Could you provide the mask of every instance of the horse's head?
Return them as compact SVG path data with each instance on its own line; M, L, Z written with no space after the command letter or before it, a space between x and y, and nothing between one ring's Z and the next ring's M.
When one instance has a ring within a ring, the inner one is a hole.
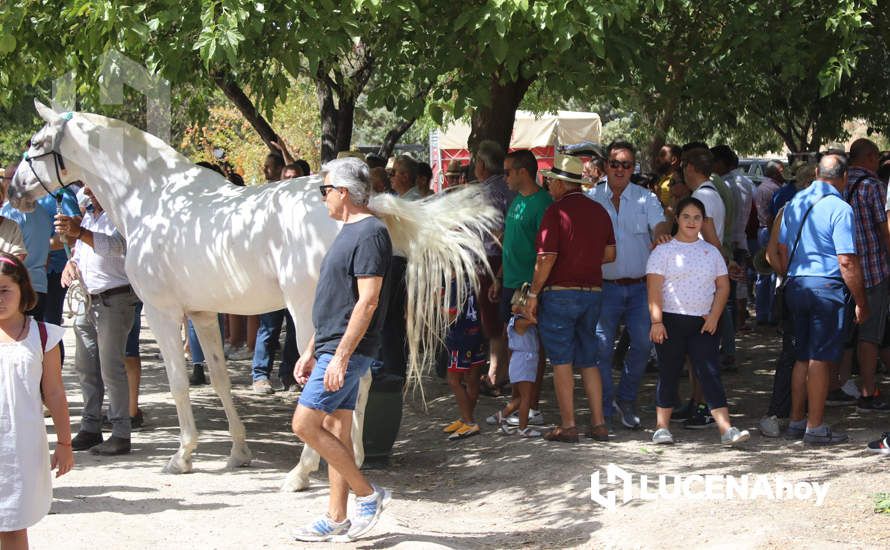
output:
M61 154L61 142L65 135L65 127L72 118L72 113L58 114L50 108L35 100L36 111L47 122L31 139L30 147L20 162L10 183L8 191L9 200L15 208L27 212L33 210L36 200L48 193L53 193L77 180L66 168L65 161Z

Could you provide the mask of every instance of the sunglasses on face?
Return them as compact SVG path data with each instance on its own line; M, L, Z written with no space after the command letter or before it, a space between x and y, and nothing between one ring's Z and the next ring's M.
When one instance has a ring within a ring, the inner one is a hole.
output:
M320 193L323 198L324 199L330 190L332 190L336 188L336 186L332 185L320 185L319 188Z
M613 169L624 168L622 169L628 170L632 168L634 164L630 161L626 161L610 160L608 165Z

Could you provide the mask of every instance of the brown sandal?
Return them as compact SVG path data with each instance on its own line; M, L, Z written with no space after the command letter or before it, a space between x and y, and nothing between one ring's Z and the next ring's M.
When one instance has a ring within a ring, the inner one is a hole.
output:
M597 441L603 442L607 442L609 439L609 430L606 424L593 425L586 434L588 438L591 438Z
M578 429L574 426L570 428L557 427L543 435L543 438L548 441L552 441L570 443L578 443L579 441Z

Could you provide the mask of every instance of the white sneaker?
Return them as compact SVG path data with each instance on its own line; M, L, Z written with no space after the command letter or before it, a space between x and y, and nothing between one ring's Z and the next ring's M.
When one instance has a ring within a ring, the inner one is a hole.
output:
M764 416L759 423L759 430L764 437L774 438L779 437L781 432L778 418L774 415L770 416Z
M349 529L348 536L350 540L354 540L371 530L377 522L383 510L385 505L391 499L391 492L387 489L371 485L374 489L374 493L366 497L357 497L355 500L355 517L351 519L352 527Z
M505 419L502 414L500 410L494 414L489 416L485 420L486 424L494 426L499 425L505 422Z
M739 430L734 427L732 427L721 436L721 443L725 445L732 446L748 441L750 438L750 433L746 430Z
M850 396L858 399L861 395L859 389L854 382L849 378L841 388L843 392Z
M528 424L531 425L540 426L544 425L544 420L542 412L534 409L529 409ZM512 426L518 426L519 422L518 413L514 413L506 419L507 423Z
M351 525L350 520L346 519L342 522L337 524L326 515L313 522L293 532L293 538L298 541L311 542L325 542L329 541L342 540L346 537Z
M652 438L652 442L656 444L673 444L674 440L671 433L668 429L664 428L660 428L655 431Z

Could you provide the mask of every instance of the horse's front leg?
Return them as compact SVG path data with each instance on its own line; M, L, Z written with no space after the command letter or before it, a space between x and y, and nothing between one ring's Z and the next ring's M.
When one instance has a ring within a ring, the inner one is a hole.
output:
M252 455L246 443L246 431L234 405L231 390L231 383L223 353L218 314L205 312L198 312L189 314L195 329L209 369L211 384L221 401L227 417L230 435L232 439L232 446L227 466L231 468L241 467L250 465Z
M176 406L180 429L180 448L171 458L164 468L164 473L189 473L192 469L192 454L197 446L197 431L189 397L189 385L182 348L180 328L181 313L170 314L145 303L144 311L148 322L156 338L163 357L171 392Z

